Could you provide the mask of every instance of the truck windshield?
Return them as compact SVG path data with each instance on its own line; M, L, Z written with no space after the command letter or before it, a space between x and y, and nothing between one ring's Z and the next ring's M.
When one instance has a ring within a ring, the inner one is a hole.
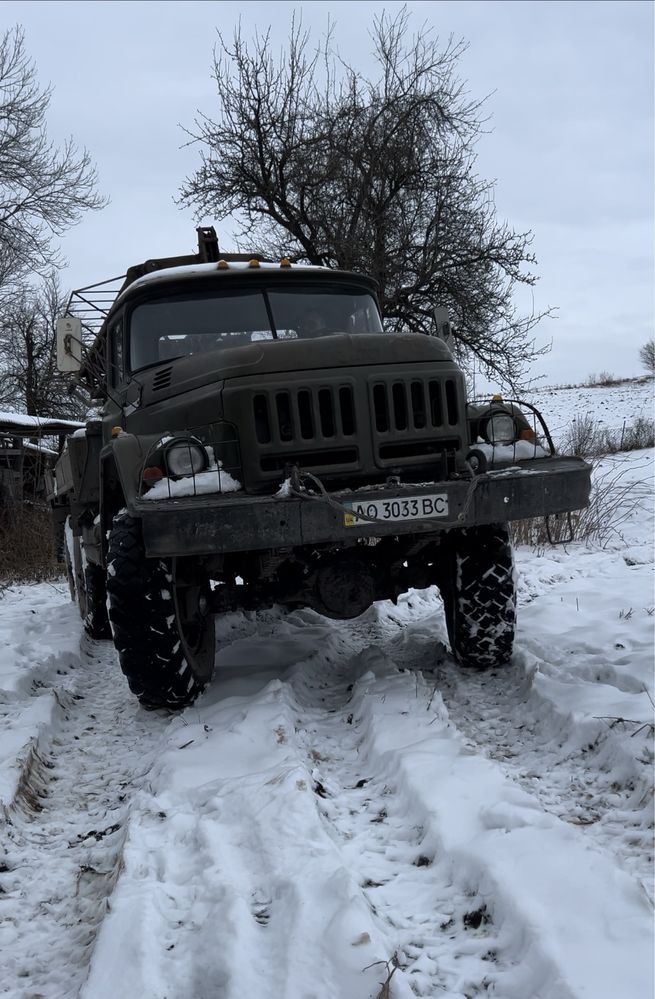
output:
M215 292L171 295L138 305L132 311L130 321L130 364L132 372L162 361L200 352L238 346L263 340L323 337L335 333L363 334L383 332L380 316L374 297L360 287L339 286L328 290L325 286L312 288L303 284L302 289Z

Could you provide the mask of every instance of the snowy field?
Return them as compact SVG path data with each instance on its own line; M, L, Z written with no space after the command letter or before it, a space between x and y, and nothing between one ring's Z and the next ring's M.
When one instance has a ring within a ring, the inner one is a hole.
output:
M556 445L560 445L573 420L591 416L599 426L618 431L624 426L630 426L640 417L654 418L654 380L640 380L626 381L614 386L555 388L543 388L529 394L528 398L544 415Z
M310 611L226 615L219 621L217 676L196 705L177 716L142 711L127 690L110 643L87 640L65 583L10 587L0 597L0 995L18 999L411 999L417 995L450 999L653 999L653 664L655 600L653 585L653 450L607 458L598 470L616 480L617 528L601 544L518 550L519 624L514 660L501 670L463 675L449 656L441 600L434 588L375 606L355 622L332 622ZM595 415L602 400L609 427L652 412L652 383L615 400L610 389L570 390L536 402L568 423L575 405Z

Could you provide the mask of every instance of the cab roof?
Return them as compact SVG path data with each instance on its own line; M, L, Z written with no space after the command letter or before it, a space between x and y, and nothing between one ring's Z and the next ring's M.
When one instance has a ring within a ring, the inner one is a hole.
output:
M214 287L219 287L214 283L217 279L227 281L231 279L244 283L250 281L254 284L261 284L263 278L268 285L272 281L293 282L308 277L328 282L351 282L366 285L373 291L376 283L368 277L351 272L333 269L324 266L292 264L288 262L275 263L252 258L248 261L239 260L233 261L223 258L216 263L198 263L154 270L137 278L122 288L112 307L111 312L134 293L159 285L186 284L201 283L205 286L211 282Z

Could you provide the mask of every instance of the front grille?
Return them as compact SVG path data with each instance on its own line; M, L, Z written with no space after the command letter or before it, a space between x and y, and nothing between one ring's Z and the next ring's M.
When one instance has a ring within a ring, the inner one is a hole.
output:
M441 380L433 379L422 379L379 381L372 384L372 408L375 428L378 433L435 430L458 426L458 400L455 380L451 378Z
M257 442L262 445L286 445L317 441L326 442L354 437L357 431L352 385L304 388L256 394L253 398L253 412Z
M417 377L401 378L381 378L370 381L369 395L376 462L383 467L393 465L429 464L445 454L452 454L462 446L458 429L465 424L460 410L461 400L455 378Z
M223 418L239 427L244 481L248 490L263 490L279 483L290 464L314 473L331 484L369 483L383 481L390 474L422 477L427 474L444 478L455 466L455 453L463 447L466 433L464 378L450 364L445 371L436 365L379 365L373 368L364 366L341 374L338 370L272 375L266 384L260 379L225 384Z

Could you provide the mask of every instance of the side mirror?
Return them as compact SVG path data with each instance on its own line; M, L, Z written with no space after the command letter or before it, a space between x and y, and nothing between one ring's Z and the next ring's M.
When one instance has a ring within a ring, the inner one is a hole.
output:
M433 311L437 331L436 335L442 339L446 344L448 348L452 351L453 347L452 331L448 308L436 306Z
M57 369L64 373L76 372L80 370L82 362L82 346L81 323L79 318L66 315L57 319L56 328L57 354Z

